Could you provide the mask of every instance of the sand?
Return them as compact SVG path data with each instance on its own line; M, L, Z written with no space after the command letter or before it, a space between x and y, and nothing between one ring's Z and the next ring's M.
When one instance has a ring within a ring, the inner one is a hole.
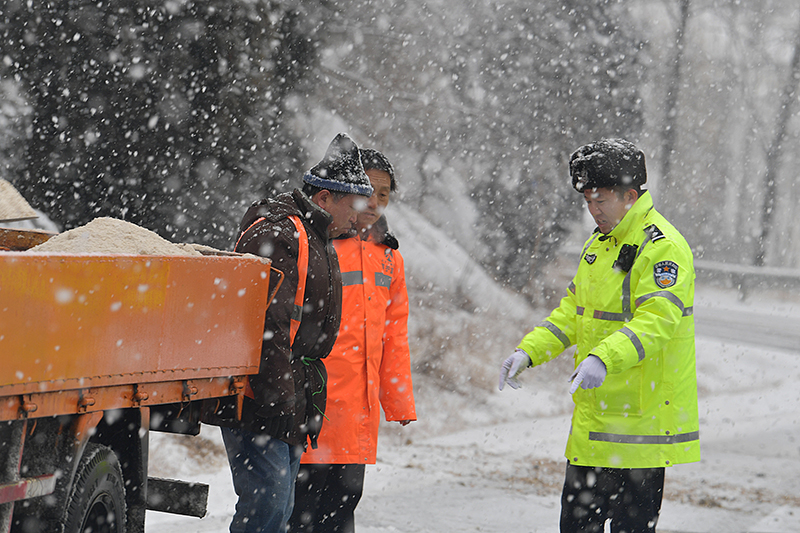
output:
M29 219L38 217L36 212L11 184L7 181L0 178L0 221L8 221Z
M42 244L31 248L28 252L103 254L162 255L175 255L196 256L203 255L191 245L175 244L170 242L151 231L131 223L108 217L100 217L83 226L65 232L55 236Z

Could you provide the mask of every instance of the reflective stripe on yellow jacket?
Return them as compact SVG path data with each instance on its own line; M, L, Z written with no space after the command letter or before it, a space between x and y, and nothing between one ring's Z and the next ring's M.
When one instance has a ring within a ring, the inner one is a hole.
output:
M606 236L595 233L585 244L576 275L561 303L544 322L525 337L519 347L527 352L535 365L551 360L572 344L576 345L575 367L591 353L601 358L609 370L604 383L597 389L578 389L573 396L575 406L565 455L572 464L618 468L650 468L700 461L693 309L695 275L691 250L679 232L655 210L649 193L645 193L633 206L617 227ZM613 267L625 244L636 246L632 268L627 273Z
M402 255L390 247L354 237L334 241L342 274L342 319L337 340L330 354L325 360L328 376L326 415L318 441L318 449L308 449L301 459L302 464L375 464L381 405L387 421L416 420L407 332L408 302Z

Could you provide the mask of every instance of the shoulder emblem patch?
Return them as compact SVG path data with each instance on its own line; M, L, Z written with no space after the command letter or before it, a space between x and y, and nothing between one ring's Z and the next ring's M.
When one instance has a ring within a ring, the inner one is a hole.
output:
M676 284L678 277L678 265L672 261L662 261L655 264L654 269L654 279L656 284L663 289L671 287Z
M652 224L646 228L645 227L645 232L649 235L652 242L657 241L666 237L662 231L654 224Z

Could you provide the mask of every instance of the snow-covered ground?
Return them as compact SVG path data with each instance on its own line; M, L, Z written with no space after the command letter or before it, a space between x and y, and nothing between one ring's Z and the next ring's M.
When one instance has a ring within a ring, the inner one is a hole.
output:
M724 532L777 533L800 532L800 341L786 348L785 338L800 338L800 305L797 298L786 300L777 295L762 295L747 302L739 302L734 292L699 288L696 307L698 368L700 395L702 462L668 469L662 513L658 530L662 532ZM474 420L446 433L387 425L383 428L377 464L367 468L364 495L357 511L357 530L361 533L509 532L550 532L558 530L559 500L565 462L563 455L569 421L568 376L559 376L563 367L554 362L553 370L543 367L525 372L522 390L489 391L475 396L439 391L440 402L431 392L417 408L421 420L444 405L456 405L462 420ZM226 531L236 501L218 429L205 426L199 438L153 434L151 442L151 475L204 482L210 484L209 513L203 520L148 512L147 533ZM758 334L749 335L748 321L756 325ZM770 343L770 335L783 340ZM504 354L497 353L498 366Z

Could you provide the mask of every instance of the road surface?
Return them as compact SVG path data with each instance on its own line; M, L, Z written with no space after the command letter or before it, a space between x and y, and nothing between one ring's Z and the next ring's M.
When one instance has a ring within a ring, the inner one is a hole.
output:
M668 469L659 533L800 533L800 320L795 310L741 302L715 308L706 302L696 307L698 374L700 401L702 462ZM564 465L563 451L569 424L567 381L544 385L532 374L523 376L523 389L490 393L486 399L443 396L440 405L419 407L419 416L454 401L476 422L469 427L443 435L419 435L389 425L383 430L377 465L367 466L364 496L357 510L358 533L557 532L559 501ZM201 520L148 512L148 533L226 531L235 502L228 469L216 428L204 427L201 451L176 443L173 436L154 436L153 474L203 481L211 485L209 515Z

